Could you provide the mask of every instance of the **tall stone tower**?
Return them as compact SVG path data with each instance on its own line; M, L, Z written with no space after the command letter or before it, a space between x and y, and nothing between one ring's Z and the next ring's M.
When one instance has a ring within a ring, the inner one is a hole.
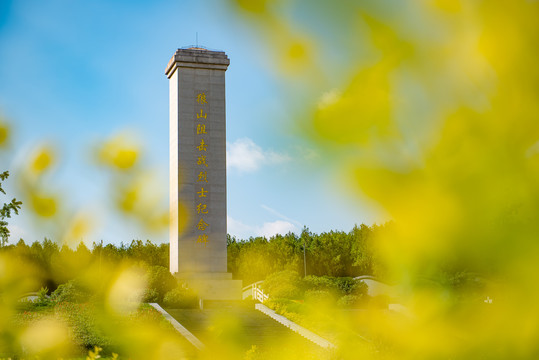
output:
M202 299L225 300L241 298L241 281L233 281L227 270L226 148L225 83L225 72L230 62L226 53L197 48L178 49L169 62L165 73L169 79L170 117L170 271L188 282L189 286L195 288Z

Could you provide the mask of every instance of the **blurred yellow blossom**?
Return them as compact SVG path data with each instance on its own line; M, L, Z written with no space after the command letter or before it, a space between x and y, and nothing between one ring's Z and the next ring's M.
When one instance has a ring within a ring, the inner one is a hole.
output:
M539 312L539 295L530 281L539 271L538 225L534 220L539 212L538 163L535 151L539 137L539 79L537 42L539 38L539 1L460 1L426 0L418 2L382 2L296 3L282 2L279 7L241 14L260 27L272 47L267 54L276 56L275 66L295 103L287 104L303 115L299 117L302 131L331 163L339 162L338 172L351 179L353 190L376 201L393 220L394 226L375 245L388 267L389 274L399 285L402 295L399 301L410 312L408 319L371 312L370 330L380 337L385 358L404 359L451 358L535 358L537 353L538 322L529 318ZM302 24L302 30L314 43L313 48L339 52L341 61L326 61L320 72L310 71L310 81L288 75L288 69L279 61L278 40L271 26L280 22L290 29ZM438 282L446 272L471 274L473 281L485 283L478 294ZM332 30L333 37L316 36L320 22ZM329 80L343 72L350 75L339 84ZM311 14L310 22L296 14ZM308 100L297 88L313 95Z
M31 156L29 164L29 171L32 176L38 176L42 174L54 164L55 160L55 152L51 146L47 145L43 145L36 148Z
M80 213L76 213L73 217L68 220L68 223L65 227L65 229L61 243L72 247L76 247L92 230L95 226L95 222L91 220L92 218L91 214L87 214L82 212Z
M137 310L140 304L146 285L146 280L143 272L138 268L131 267L121 270L110 287L107 299L107 305L114 313L121 314L129 314Z
M68 328L64 323L53 317L45 317L33 323L25 330L20 339L22 345L28 355L38 357L60 357L66 353L66 349L70 348Z
M0 119L0 148L3 147L5 147L8 143L10 130L7 124L5 123Z
M123 171L133 168L140 156L141 147L135 138L131 134L125 133L120 133L120 134L113 136L101 144L98 149L97 154L98 161L102 164Z
M31 195L31 202L32 210L38 215L44 217L50 217L54 216L57 212L57 203L56 198L49 196L36 193Z

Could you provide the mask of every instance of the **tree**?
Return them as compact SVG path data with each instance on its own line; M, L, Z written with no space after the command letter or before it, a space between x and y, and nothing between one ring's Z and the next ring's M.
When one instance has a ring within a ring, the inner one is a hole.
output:
M9 203L4 203L2 208L0 210L0 247L6 246L10 233L7 227L8 223L4 220L7 218L11 218L12 212L18 215L18 212L21 207L22 203L21 201L17 201L14 197ZM5 181L9 175L9 171L5 171L2 173L0 173L0 192L6 194L2 187L2 181Z

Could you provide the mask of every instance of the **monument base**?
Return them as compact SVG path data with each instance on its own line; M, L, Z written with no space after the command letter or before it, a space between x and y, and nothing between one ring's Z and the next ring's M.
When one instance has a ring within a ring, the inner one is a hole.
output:
M178 273L177 277L186 282L187 286L195 291L200 299L205 300L242 300L242 280L232 280L232 273Z

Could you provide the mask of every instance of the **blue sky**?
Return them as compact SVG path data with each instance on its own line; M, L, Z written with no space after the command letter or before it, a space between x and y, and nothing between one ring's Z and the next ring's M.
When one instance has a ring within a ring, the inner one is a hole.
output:
M45 142L53 144L60 154L58 164L49 181L57 189L61 190L68 208L100 212L99 226L83 240L88 243L101 240L112 243L129 242L135 238L164 242L168 241L168 232L148 233L107 207L107 177L91 160L90 152L96 142L124 132L134 133L143 144L145 165L156 175L159 190L168 192L168 81L164 73L165 66L176 49L195 43L197 32L199 44L226 52L232 62L227 72L228 232L240 238L261 235L270 236L276 232L299 231L306 225L311 231L350 230L355 224L381 222L365 204L345 192L343 180L319 150L293 132L293 111L288 108L282 83L272 70L263 40L220 1L145 1L1 0L0 5L0 112L10 123L14 132L11 149L0 156L1 168L15 169L34 145ZM40 240L45 236L54 237L43 221L37 223L23 206L22 214L9 222L14 239ZM5 187L17 195L16 187L8 182Z

